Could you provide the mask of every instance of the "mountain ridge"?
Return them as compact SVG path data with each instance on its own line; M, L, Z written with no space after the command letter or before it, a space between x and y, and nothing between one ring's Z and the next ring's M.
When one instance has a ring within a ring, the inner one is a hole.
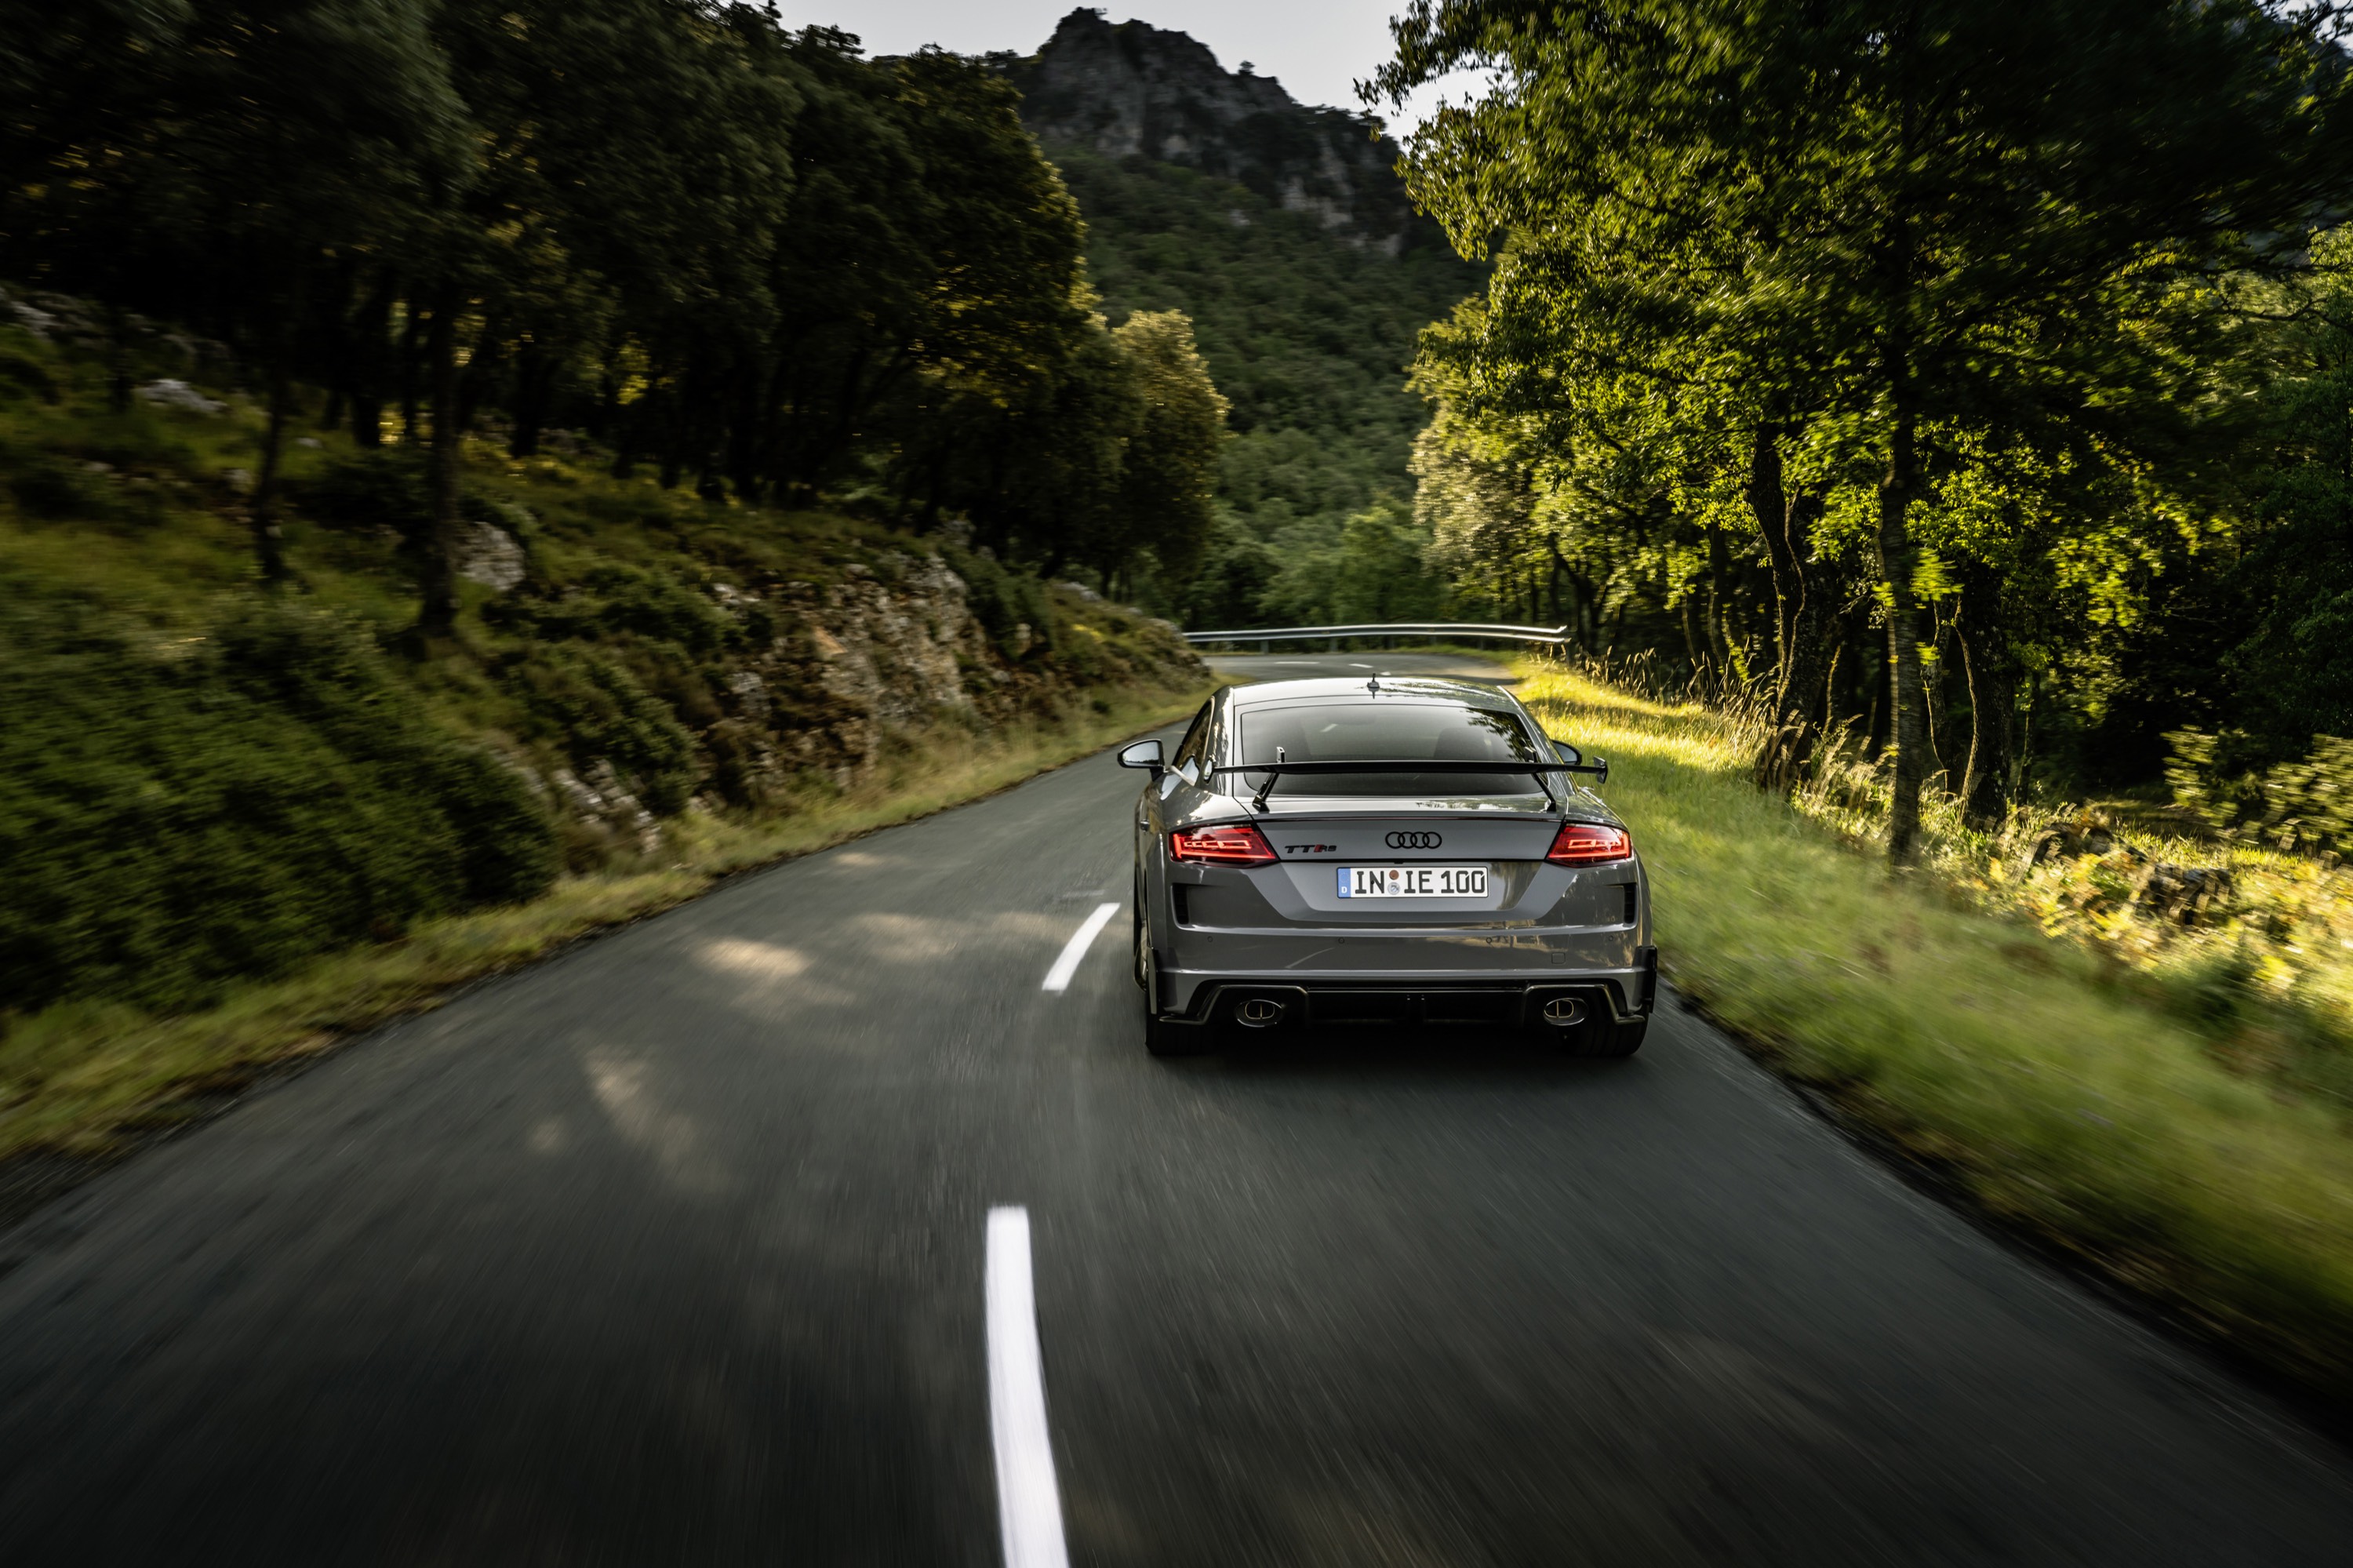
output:
M1042 143L1076 145L1113 160L1140 156L1231 180L1286 211L1305 215L1337 239L1393 257L1420 244L1441 241L1435 226L1416 213L1395 168L1400 153L1374 116L1347 110L1300 104L1271 77L1223 69L1210 48L1186 34L1133 20L1113 25L1100 9L1081 7L1067 14L1035 56L997 56L998 66L1024 96L1023 121Z

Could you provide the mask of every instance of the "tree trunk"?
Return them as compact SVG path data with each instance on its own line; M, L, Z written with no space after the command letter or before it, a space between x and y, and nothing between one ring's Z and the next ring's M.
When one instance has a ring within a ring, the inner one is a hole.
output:
M1924 783L1943 776L1947 792L1956 788L1946 759L1944 715L1947 696L1944 680L1945 629L1938 620L1934 603L1924 607L1928 624L1926 640L1921 651L1921 697L1925 754L1922 775Z
M918 531L924 534L932 532L939 523L947 478L954 455L955 441L952 434L944 438L935 450L929 470L925 504L919 519Z
M1578 577L1561 555L1556 544L1548 538L1546 542L1555 584L1554 614L1558 622L1567 627L1570 637L1582 643L1584 614Z
M420 308L413 293L404 301L404 325L397 351L397 385L404 446L413 447L418 438L418 364Z
M509 450L511 457L521 459L534 456L539 452L541 432L548 407L554 376L552 358L535 338L526 339L516 357L516 391Z
M1895 752L1887 853L1891 865L1908 865L1916 859L1921 793L1927 750L1923 728L1922 687L1916 607L1914 597L1915 553L1908 534L1908 510L1919 485L1915 418L1905 370L1899 361L1887 466L1878 490L1878 543L1883 580L1888 592L1887 609L1890 728Z
M276 521L275 505L284 429L291 408L291 384L286 363L288 346L281 338L275 347L267 374L269 401L259 471L249 500L248 514L264 586L274 590L283 586L290 576L284 558L281 531Z
M725 382L725 400L729 409L724 446L727 479L730 491L745 504L757 504L765 491L759 462L760 437L763 422L760 392L765 379L756 364L746 355L732 365Z
M666 492L677 488L684 471L686 416L684 402L688 393L687 372L682 371L675 376L666 378L667 384L658 392L649 391L646 401L653 409L653 420L659 440L657 482Z
M1705 528L1709 562L1709 583L1704 628L1709 659L1713 665L1713 677L1719 689L1725 688L1735 670L1729 654L1735 642L1729 622L1731 613L1729 587L1732 569L1722 529L1711 523Z
M110 304L105 309L109 353L109 408L117 415L127 412L132 408L132 378L130 368L127 313L121 305Z
M355 443L365 450L382 447L384 371L390 350L390 312L397 283L395 275L386 269L362 306L354 324L352 383L349 399L350 426Z
M318 346L324 363L324 384L329 394L317 428L328 431L341 427L354 374L354 331L352 320L352 295L359 267L357 257L347 253L339 259L333 270L330 295L317 314Z
M461 377L456 424L460 434L472 432L480 408L491 397L492 381L501 371L503 326L497 314L492 314L485 321L475 347Z
M1960 612L1956 624L1971 715L1971 745L1959 790L1966 817L1974 825L1984 828L1997 827L2006 816L2010 773L2009 758L2016 682L2014 672L2000 645L1999 582L1989 569L1973 567L1963 578Z
M2031 782L2034 723L2040 705L2039 699L2044 677L2038 670L2026 683L2016 732L2016 746L2011 755L2009 785L2009 800L2015 801L2025 799Z
M264 586L274 590L286 583L290 575L284 557L281 531L276 520L276 503L285 427L292 408L291 362L307 302L308 270L296 259L284 275L280 307L267 341L266 377L269 404L257 474L248 501L248 518Z
M460 527L461 434L458 417L460 389L456 351L456 290L444 289L434 303L427 334L432 423L427 471L432 518L420 553L423 600L416 630L420 641L447 638L454 634L458 599L457 562Z
M1765 545L1775 599L1777 662L1771 689L1773 727L1753 773L1758 788L1787 795L1801 780L1825 727L1831 664L1828 596L1808 581L1807 562L1812 528L1825 503L1819 491L1788 494L1778 448L1785 428L1761 424L1754 435L1748 500Z
M611 369L612 350L609 345L599 371L597 394L590 408L585 431L592 440L603 441L614 425L614 417L618 408L618 387Z

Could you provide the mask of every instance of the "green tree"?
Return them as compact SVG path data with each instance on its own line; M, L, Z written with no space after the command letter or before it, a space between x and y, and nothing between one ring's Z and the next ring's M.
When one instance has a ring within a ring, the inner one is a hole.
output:
M100 10L72 34L90 54L41 49L19 61L38 120L19 120L7 138L10 234L26 257L113 298L206 299L223 326L253 349L269 387L269 418L248 509L262 577L274 585L288 577L275 515L279 462L299 349L332 257L394 248L466 176L463 108L426 29L430 8L416 0L191 0L189 5Z
M2162 391L2167 366L2137 327L2189 275L2294 265L2298 238L2346 184L2345 77L2314 24L2290 26L2250 1L2151 5L2101 0L1757 5L1731 0L1629 0L1574 6L1524 0L1419 0L1397 25L1399 54L1375 84L1394 98L1464 65L1496 68L1500 84L1475 106L1438 115L1409 147L1409 181L1467 251L1502 236L1507 271L1615 337L1628 366L1654 374L1677 363L1736 373L1769 417L1786 405L1819 407L1845 459L1875 466L1875 562L1887 630L1896 762L1890 858L1911 857L1925 762L1915 510L1947 457L1939 437L1966 430L2057 446Z
M1261 625L1276 568L1271 542L1286 526L1317 517L1333 532L1386 493L1406 491L1409 450L1428 408L1400 380L1418 331L1480 285L1482 270L1452 255L1433 226L1416 225L1398 255L1351 245L1316 222L1239 183L1143 156L1114 160L1084 149L1050 143L1047 146L1086 216L1088 267L1112 321L1134 312L1181 311L1192 322L1202 360L1230 408L1216 497L1229 521L1201 554L1201 591L1174 577L1139 588L1166 593L1167 609L1200 627Z
M1123 525L1118 543L1109 554L1113 572L1127 576L1136 551L1147 552L1165 577L1179 583L1190 577L1202 559L1214 525L1213 502L1229 407L1197 350L1191 320L1174 311L1136 313L1110 334L1126 361L1138 400L1138 419L1123 452L1120 502Z

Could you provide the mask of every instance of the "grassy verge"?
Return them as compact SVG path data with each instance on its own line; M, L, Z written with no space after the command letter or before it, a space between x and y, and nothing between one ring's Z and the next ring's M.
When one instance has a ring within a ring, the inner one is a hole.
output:
M1060 717L985 737L956 730L905 736L871 780L850 790L799 800L784 817L756 821L694 814L680 820L658 866L567 877L535 901L423 923L396 941L337 954L272 982L242 986L206 1011L163 1017L107 1002L66 1002L15 1022L0 1039L0 1160L42 1154L100 1160L187 1119L269 1069L313 1054L355 1032L436 1005L462 983L526 963L582 935L670 907L705 892L721 875L818 850L990 794L1125 737L1187 716L1206 693L1110 687Z
M2294 1094L2239 1064L2141 985L2136 972L2089 945L2049 938L2024 914L2003 913L1941 876L1894 878L1842 834L1747 783L1750 738L1736 721L1701 708L1648 702L1531 661L1519 692L1557 733L1611 758L1610 800L1633 825L1655 879L1661 947L1676 985L1787 1075L1826 1092L1844 1111L1956 1182L1995 1217L2029 1231L2271 1365L2340 1397L2353 1393L2353 1144L2337 1102Z

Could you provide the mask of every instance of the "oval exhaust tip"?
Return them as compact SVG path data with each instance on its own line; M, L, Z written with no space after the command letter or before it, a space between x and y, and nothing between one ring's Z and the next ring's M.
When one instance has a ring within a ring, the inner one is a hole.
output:
M1562 1027L1573 1026L1582 1022L1587 1014L1583 1001L1572 997L1558 997L1546 1001L1541 1014L1548 1024Z
M1253 1027L1266 1027L1279 1021L1283 1012L1282 1004L1268 999L1253 997L1244 1000L1237 1008L1237 1017L1243 1024Z

